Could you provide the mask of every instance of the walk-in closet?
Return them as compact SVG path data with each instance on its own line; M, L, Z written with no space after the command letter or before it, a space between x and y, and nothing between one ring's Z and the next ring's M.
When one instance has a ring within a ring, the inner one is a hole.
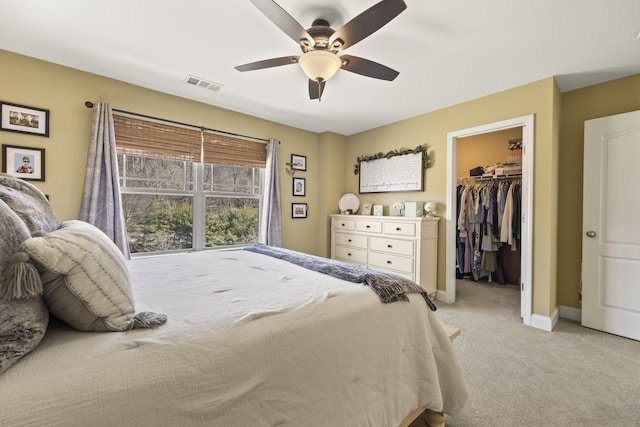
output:
M457 187L456 185L457 208L456 217L456 279L461 280L469 280L477 283L506 286L521 286L521 247L522 241L521 219L522 197L522 127L517 127L504 130L461 138L457 139L456 162Z

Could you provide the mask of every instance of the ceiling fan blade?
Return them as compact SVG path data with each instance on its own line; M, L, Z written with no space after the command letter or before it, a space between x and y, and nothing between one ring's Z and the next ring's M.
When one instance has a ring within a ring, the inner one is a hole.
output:
M310 99L320 99L323 93L325 86L326 82L320 82L320 84L316 81L309 79L308 88L309 86L309 95Z
M264 15L298 44L302 43L312 48L314 44L314 39L309 34L299 23L280 6L272 0L250 0Z
M349 55L343 55L339 57L342 61L341 69L373 78L391 81L395 79L399 74L399 72L376 62L355 56Z
M235 69L242 72L268 68L280 66L297 63L299 56L287 56L285 57L281 57L258 61L241 65L235 67Z
M329 39L329 45L339 49L344 49L357 43L370 35L385 25L407 8L407 6L403 0L383 0L368 9L352 19L339 29L333 33ZM337 41L337 46L333 46Z

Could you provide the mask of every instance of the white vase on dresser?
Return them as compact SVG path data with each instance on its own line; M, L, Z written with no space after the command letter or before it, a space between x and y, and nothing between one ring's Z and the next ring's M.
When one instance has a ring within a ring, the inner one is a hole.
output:
M433 297L437 289L437 263L438 217L418 217L372 216L331 214L331 258L342 261L367 267L373 269L397 274L415 282L422 287Z

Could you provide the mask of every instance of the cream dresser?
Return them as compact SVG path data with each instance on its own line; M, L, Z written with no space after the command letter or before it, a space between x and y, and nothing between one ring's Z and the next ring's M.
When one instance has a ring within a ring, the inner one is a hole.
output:
M367 267L373 269L395 273L419 284L433 297L437 289L437 259L438 217L409 218L405 217L382 216L344 215L332 214L331 219L331 258Z

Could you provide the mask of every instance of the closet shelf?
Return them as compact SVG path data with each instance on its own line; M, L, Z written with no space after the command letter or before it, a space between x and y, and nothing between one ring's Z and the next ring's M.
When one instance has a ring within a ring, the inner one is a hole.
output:
M475 176L461 177L456 179L459 181L471 180L478 181L487 181L495 179L500 179L521 178L522 176L521 172L517 174L506 174L486 176Z

